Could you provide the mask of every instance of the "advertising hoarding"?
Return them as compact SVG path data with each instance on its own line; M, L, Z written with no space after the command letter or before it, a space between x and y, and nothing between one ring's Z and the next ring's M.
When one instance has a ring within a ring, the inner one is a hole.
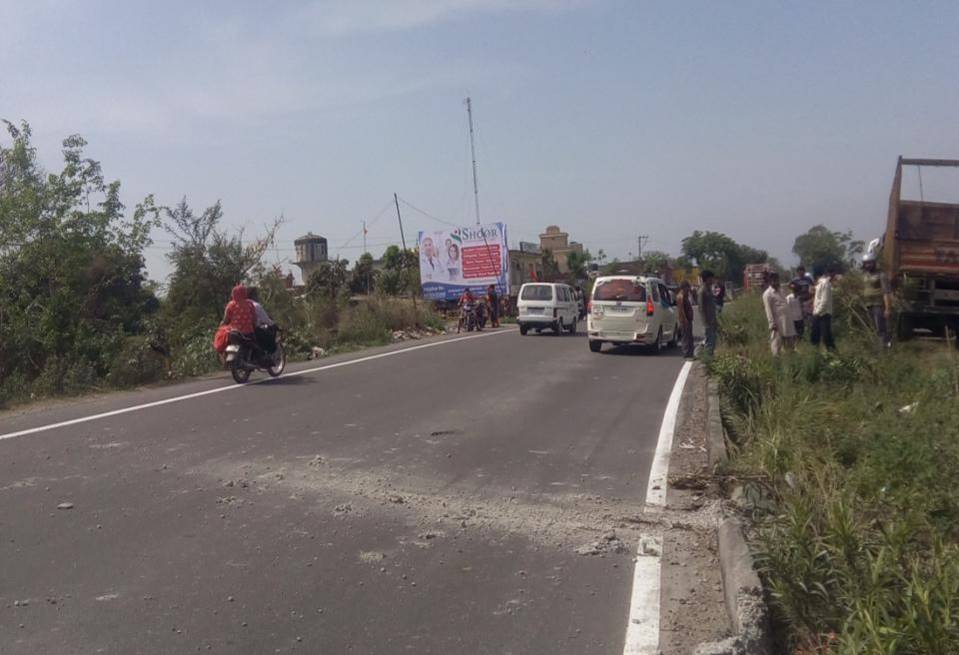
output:
M483 293L490 284L494 284L502 295L508 288L509 261L506 224L502 223L492 223L483 225L419 232L418 243L422 292L425 299L432 300L457 300L468 287L475 293Z

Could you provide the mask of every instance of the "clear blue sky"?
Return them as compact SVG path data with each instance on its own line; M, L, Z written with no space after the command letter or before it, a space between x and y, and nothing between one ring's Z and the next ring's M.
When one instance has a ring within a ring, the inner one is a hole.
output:
M293 238L310 230L330 237L333 253L390 202L393 192L441 218L469 224L473 220L464 96L475 100L482 218L508 222L512 241L534 239L546 224L557 223L592 250L623 258L635 250L636 234L649 234L648 247L677 253L681 239L695 229L719 230L790 262L793 238L818 222L869 239L882 229L896 155L959 157L959 2L653 2L602 0L359 0L338 2L0 1L0 118L30 120L45 163L54 169L61 138L80 132L109 177L121 179L128 207L149 192L168 205L185 195L197 210L221 198L229 223L253 230L282 212L287 220L275 258L290 257ZM384 214L369 230L373 253L400 238L393 214ZM154 278L165 277L164 234L158 233L148 263ZM407 234L435 225L428 218L406 211ZM359 238L340 252L353 261L360 253Z

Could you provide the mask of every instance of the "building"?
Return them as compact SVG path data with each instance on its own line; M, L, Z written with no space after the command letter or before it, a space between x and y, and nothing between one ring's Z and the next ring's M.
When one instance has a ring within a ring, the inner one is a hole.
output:
M310 233L294 241L296 258L294 264L300 268L304 283L309 279L310 275L324 263L328 261L328 243L326 238Z
M552 225L546 228L545 232L539 235L540 239L540 249L543 251L549 250L558 266L560 273L569 273L568 258L571 252L583 253L583 247L581 243L575 242L570 242L568 233L561 231L558 226Z
M528 249L510 249L509 254L509 296L517 296L522 284L543 279L542 255L537 251L532 252Z

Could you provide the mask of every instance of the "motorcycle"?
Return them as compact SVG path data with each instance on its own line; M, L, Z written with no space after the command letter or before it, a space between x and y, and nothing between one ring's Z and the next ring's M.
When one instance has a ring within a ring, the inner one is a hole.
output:
M476 304L474 303L463 304L461 310L461 314L458 325L457 332L464 328L469 332L482 329L479 324L477 313Z
M259 345L254 337L245 335L235 330L230 332L226 353L226 362L236 383L242 384L247 382L252 372L256 370L266 371L271 377L279 377L285 369L286 363L286 357L280 336L280 330L276 329L274 353L268 353Z

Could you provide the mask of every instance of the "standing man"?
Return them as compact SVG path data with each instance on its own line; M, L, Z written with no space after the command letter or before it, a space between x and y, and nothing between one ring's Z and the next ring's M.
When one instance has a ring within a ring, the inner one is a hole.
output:
M812 293L813 284L804 267L801 263L796 270L796 276L789 285L793 288L802 309L803 321L803 326L796 325L797 332L799 340L803 339L805 323L812 315L813 304Z
M835 351L835 345L832 332L833 299L832 282L834 272L831 267L824 271L820 266L813 271L818 279L814 291L811 337L811 343L817 347L821 340L825 345L828 351Z
M684 280L680 286L680 290L676 297L677 316L681 331L682 351L684 358L688 359L692 359L694 355L693 332L693 321L694 317L691 299L691 288L689 282Z
M864 301L879 339L881 347L891 348L891 338L889 327L892 309L892 297L891 286L885 273L877 268L875 252L867 252L863 257L862 265L864 274Z
M717 313L721 313L725 302L726 293L725 282L723 281L718 281L712 289L714 295Z
M491 327L498 328L499 324L500 304L495 284L490 284L487 289L486 300L490 315Z
M770 345L773 356L777 356L781 353L783 345L783 339L789 335L785 333L786 318L785 305L785 300L780 291L780 280L778 272L770 272L768 278L769 285L762 295L762 299L768 323Z
M700 306L705 333L704 348L705 356L712 357L716 348L718 324L716 300L712 292L714 281L714 274L709 270L705 270L700 274L702 284L700 296Z

